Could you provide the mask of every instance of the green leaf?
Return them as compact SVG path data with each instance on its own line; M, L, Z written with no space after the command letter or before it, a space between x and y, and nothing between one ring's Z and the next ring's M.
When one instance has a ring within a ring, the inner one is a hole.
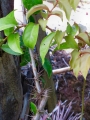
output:
M61 43L65 34L65 32L59 31L60 30L56 31L56 33L55 37L54 37L57 44L57 48L61 47L60 46L60 42Z
M81 59L80 70L83 76L84 76L85 80L88 73L88 71L90 67L90 53L88 54L88 53L82 55L80 59ZM90 52L90 51L89 51Z
M7 16L0 19L0 31L1 31L8 28L14 27L19 24L17 22L15 19L14 15L14 11L13 11L11 12L7 15Z
M35 22L34 17L32 16L30 16L28 20L30 22L36 23Z
M36 12L40 10L46 9L45 10L49 11L49 8L44 4L38 4L40 5L36 5L31 8L26 14L26 19L28 20L29 17Z
M69 0L70 4L75 11L77 7L80 1L81 0Z
M19 34L17 33L13 33L9 35L8 38L8 44L9 46L13 51L18 53L23 54L23 52L21 48L20 49L20 45Z
M68 20L70 19L71 9L72 11L70 4L68 0L59 0L59 7L63 10L64 10L65 13Z
M49 77L51 76L52 72L52 66L49 60L45 58L45 63L44 61L43 67L47 73Z
M24 47L23 50L24 54L21 55L21 61L20 66L24 66L29 63L27 62L30 62L30 58L29 49L26 47Z
M77 51L79 50L73 50L71 54L70 66L72 70L73 68L73 71L76 77L77 77L80 70L80 59L79 54L81 54Z
M87 33L83 32L84 33L80 33L76 36L75 36L78 40L82 42L83 40L83 42L88 44L90 47L90 44L89 37Z
M29 48L28 48L25 46L24 45L22 38L22 36L20 36L20 45L22 48L24 53L21 55L21 61L20 66L24 66L29 63L27 62L30 62L30 59Z
M66 30L66 33L69 35L75 36L77 32L78 30L79 32L79 28L77 24L75 22L73 26L72 26L68 23Z
M43 19L39 19L38 21L43 31L46 31L46 26L48 21Z
M10 54L15 55L22 55L19 53L14 52L11 48L10 50L10 47L7 45L9 44L3 44L1 48L2 50Z
M31 112L33 112L34 116L37 112L37 108L36 105L32 102L30 102L30 108Z
M29 9L28 10L33 7L33 6L38 4L42 4L42 0L22 0L23 3L25 8Z
M32 23L30 22L26 27L23 34L23 39L24 45L32 49L35 47L37 41L39 29L39 25L37 24Z
M71 35L67 35L69 36L65 36L65 38L66 42L65 42L60 45L60 49L66 49L70 48L74 49L78 49L78 45L75 40Z
M14 30L13 26L12 28L5 29L4 32L5 36L9 36Z
M48 12L41 10L40 12L42 17L46 19L48 18Z
M54 37L56 33L54 32L51 33L42 40L40 47L40 56L42 60L42 64L44 64L44 59L47 53L50 46L50 44L52 41L52 40Z

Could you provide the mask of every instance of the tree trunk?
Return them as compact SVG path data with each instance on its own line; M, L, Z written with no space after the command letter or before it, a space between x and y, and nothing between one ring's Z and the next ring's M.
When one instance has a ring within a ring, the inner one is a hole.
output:
M52 77L52 76L49 78L45 70L43 74L44 75L42 75L44 79L46 84L45 83L45 88L48 89L50 89L49 96L47 104L48 110L50 112L53 110L56 104L56 96L55 92L54 83ZM39 55L40 44L42 40L46 35L47 34L43 31L42 30L40 27L39 34L39 35L36 47ZM34 16L35 20L36 24L37 23L39 18L41 18L40 14ZM49 59L49 54L47 54L47 58ZM40 67L41 65L40 61L39 63L38 63Z
M14 56L8 54L3 52L0 49L0 120L18 120L19 118L20 113L22 108L22 90L21 81L20 72L19 61L18 57ZM13 11L14 2L13 0L0 0L0 17L6 16L12 9Z

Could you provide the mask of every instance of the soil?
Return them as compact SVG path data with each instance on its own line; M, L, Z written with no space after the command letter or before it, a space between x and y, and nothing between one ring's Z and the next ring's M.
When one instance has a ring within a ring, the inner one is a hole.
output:
M72 101L73 99L73 109L75 113L79 113L81 112L82 104L82 92L84 79L83 76L79 75L78 78L75 77L73 73L73 71L69 71L71 72L60 73L62 74L53 75L53 78L55 83L57 98L59 102L59 100L63 101L68 100L68 102ZM64 68L62 67L67 67L69 64L70 57L71 57L69 53L65 53L67 52L63 50L64 51L58 51L54 53L50 56L53 68L53 69ZM90 120L90 73L89 71L86 79L86 84L84 98L84 120Z

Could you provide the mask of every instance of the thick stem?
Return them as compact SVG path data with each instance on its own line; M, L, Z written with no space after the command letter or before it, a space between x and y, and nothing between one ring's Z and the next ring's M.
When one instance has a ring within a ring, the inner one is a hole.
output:
M84 119L83 118L84 110L84 95L86 83L86 80L84 79L83 87L82 96L82 114L80 120Z

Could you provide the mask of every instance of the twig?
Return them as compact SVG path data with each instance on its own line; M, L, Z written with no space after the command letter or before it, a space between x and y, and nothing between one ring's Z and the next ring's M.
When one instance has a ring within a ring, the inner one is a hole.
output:
M58 74L63 72L70 71L72 69L69 67L65 67L63 68L52 70L53 75L54 74Z
M68 68L69 66L67 62L66 62L64 58L62 58L63 61Z

